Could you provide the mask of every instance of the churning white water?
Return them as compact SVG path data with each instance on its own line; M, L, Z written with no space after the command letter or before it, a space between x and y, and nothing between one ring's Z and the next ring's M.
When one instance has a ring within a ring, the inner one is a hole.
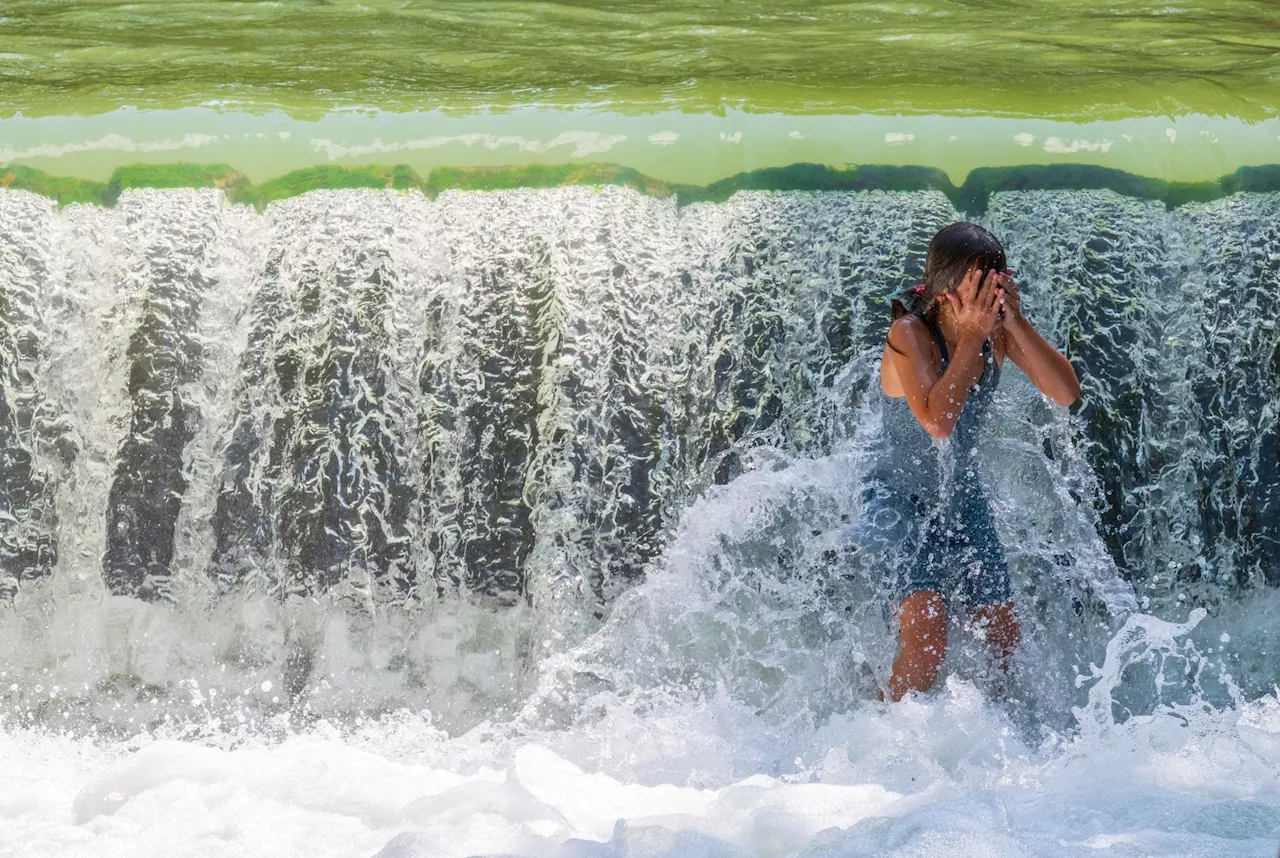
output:
M887 291L914 276L930 234L957 215L940 194L740 194L725 204L687 207L614 188L442 195L320 191L253 213L210 191L131 191L110 211L0 191L0 502L0 855L684 856L791 855L1274 856L1280 848L1280 680L1276 348L1280 197L1252 194L1170 212L1103 191L997 194L985 219L1006 241L1033 319L1077 361L1087 394L1076 416L1050 406L1011 368L981 455L1027 636L1006 678L989 668L976 633L958 617L945 675L934 694L891 706L876 701L896 646L885 569L897 548L873 540L861 491L883 418L872 380Z

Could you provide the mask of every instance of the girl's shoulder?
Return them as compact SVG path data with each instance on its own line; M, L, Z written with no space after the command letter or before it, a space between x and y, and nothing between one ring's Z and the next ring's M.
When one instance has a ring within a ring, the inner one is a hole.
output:
M917 313L906 313L892 321L889 330L889 336L893 336L895 332L904 332L911 329L918 328L922 329L925 327L923 321Z
M911 351L918 351L923 347L933 345L933 338L927 324L921 317L914 313L908 313L893 321L887 335L887 341L890 348L897 352L904 353Z

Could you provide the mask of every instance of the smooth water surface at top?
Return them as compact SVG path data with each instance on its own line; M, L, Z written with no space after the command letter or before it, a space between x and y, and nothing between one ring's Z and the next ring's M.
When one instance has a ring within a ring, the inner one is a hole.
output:
M215 2L211 0L58 0L0 4L0 116L97 113L125 106L172 108L205 104L315 114L347 106L397 110L498 108L552 104L646 111L661 107L701 111L728 106L768 112L821 113L844 110L1035 116L1082 120L1193 112L1256 119L1274 116L1280 73L1280 10L1269 0L1187 0L1166 5L1130 0L991 2L987 0L887 0L883 2L598 0L553 3L504 0L307 0L303 2Z

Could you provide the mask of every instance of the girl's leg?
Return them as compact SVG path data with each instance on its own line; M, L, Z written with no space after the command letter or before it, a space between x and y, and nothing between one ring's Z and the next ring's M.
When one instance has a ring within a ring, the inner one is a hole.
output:
M892 701L898 701L909 691L928 691L935 681L946 652L947 640L947 619L944 600L938 592L933 590L917 590L903 599L899 612L901 651L894 665L889 684L889 696Z
M1007 672L1009 658L1021 642L1021 632L1014 608L1009 568L994 525L988 501L980 486L975 483L963 495L963 524L965 547L961 561L968 570L962 581L961 591L967 604L974 605L971 614L981 634L1002 671Z
M976 622L1002 671L1007 671L1009 658L1021 642L1021 632L1012 601L1003 601L978 606L972 613Z

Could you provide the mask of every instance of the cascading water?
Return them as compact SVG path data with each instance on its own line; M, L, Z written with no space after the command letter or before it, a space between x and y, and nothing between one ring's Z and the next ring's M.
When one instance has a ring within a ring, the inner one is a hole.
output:
M1027 636L1008 678L992 675L976 633L959 619L944 687L932 698L891 708L875 702L896 646L885 571L902 552L870 537L862 488L879 438L882 399L873 380L891 289L916 278L930 236L958 215L941 193L740 193L723 205L678 206L614 187L487 193L313 192L254 213L211 191L129 191L109 210L0 190L0 504L0 751L22 763L24 743L77 743L85 755L149 746L76 797L75 820L122 816L181 781L217 785L317 813L352 813L362 821L339 848L397 854L920 854L1000 829L994 854L1098 854L1141 828L1155 847L1201 855L1259 850L1279 828L1280 660L1272 657L1278 529L1276 255L1280 250L1280 195L1244 195L1170 211L1103 191L997 193L984 220L1006 242L1029 316L1076 361L1086 391L1076 416L1051 406L1011 371L981 453ZM1124 799L1107 808L1085 793L1111 765L1131 773L1105 783ZM1174 821L1139 809L1176 799L1188 810ZM401 755L401 764L349 761L365 751ZM361 782L340 788L304 757ZM1252 780L1233 785L1213 753ZM1016 783L1039 783L1050 798L1015 792ZM1211 785L1185 799L1179 777Z
M1181 595L1216 602L1231 592L1276 582L1280 486L1276 441L1277 417L1276 253L1280 247L1280 200L1274 195L1240 195L1218 203L1172 211L1103 193L1040 193L998 196L990 214L993 228L1009 238L1012 256L1029 282L1045 284L1033 300L1047 330L1083 364L1091 393L1082 410L1091 458L1106 490L1105 533L1113 553L1142 591L1166 600Z

